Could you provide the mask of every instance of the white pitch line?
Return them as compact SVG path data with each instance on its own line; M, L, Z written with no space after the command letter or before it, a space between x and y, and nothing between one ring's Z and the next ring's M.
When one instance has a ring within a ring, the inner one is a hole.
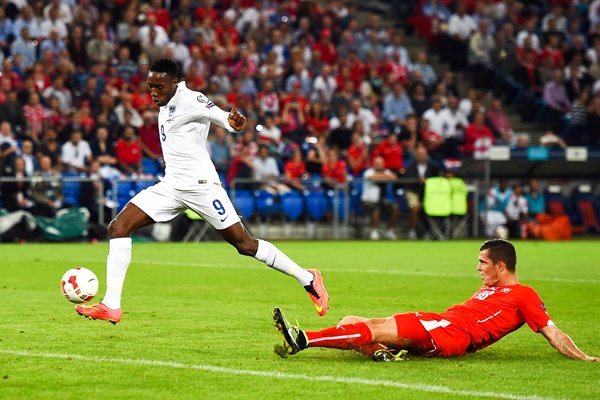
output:
M444 386L406 383L389 380L375 380L362 378L327 376L317 376L279 372L225 368L212 365L192 364L158 360L133 359L89 356L84 356L76 354L52 353L40 353L18 350L0 349L0 354L4 354L16 356L64 359L82 361L125 364L193 370L234 375L253 376L282 379L338 383L356 385L392 387L422 392L450 394L472 397L484 397L514 400L556 400L558 399L531 395L520 395L508 393L487 392L455 389Z
M454 273L454 274L423 271L410 271L366 268L364 269L332 269L331 272L350 273L382 274L389 275L414 276L423 276L453 278L467 278L480 279L479 274ZM249 269L256 270L265 268L262 264L231 264L209 263L186 262L162 261L137 259L133 258L132 264L142 264L164 266L229 269ZM600 279L565 278L543 277L542 276L527 279L531 281L570 283L600 284ZM91 264L100 263L104 264L105 261L101 259L73 260L52 258L51 260L46 258L43 260L52 261L62 261L74 264ZM21 259L14 261L23 261Z

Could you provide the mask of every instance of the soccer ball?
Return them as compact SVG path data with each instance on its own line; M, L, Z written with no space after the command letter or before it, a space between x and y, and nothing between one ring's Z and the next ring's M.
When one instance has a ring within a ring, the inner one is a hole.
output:
M69 269L63 276L61 280L61 290L64 296L73 303L83 303L91 300L98 293L98 280L93 271L83 267L74 267L76 268Z

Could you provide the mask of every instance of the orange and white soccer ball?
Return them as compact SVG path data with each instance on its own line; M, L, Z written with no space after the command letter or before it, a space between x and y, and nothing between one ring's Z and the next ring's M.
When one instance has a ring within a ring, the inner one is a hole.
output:
M89 301L94 298L98 291L98 280L93 271L83 267L76 267L66 271L61 280L61 290L64 296L73 303L83 303Z

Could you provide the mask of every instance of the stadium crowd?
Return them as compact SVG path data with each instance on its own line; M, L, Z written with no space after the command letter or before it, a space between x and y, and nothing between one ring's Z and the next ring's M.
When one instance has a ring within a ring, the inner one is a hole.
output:
M393 177L403 177L410 166L428 159L437 169L469 157L486 158L491 144L502 143L518 149L530 146L528 135L515 133L503 107L515 106L526 120L539 119L549 132L540 139L539 146L600 145L600 1L420 1L405 8L395 3L399 13L392 22L407 18L416 32L428 38L431 51L421 50L412 57L403 45L404 32L395 25L387 26L375 12L361 19L355 2L282 0L182 0L176 1L0 0L0 159L2 175L12 177L59 177L39 188L41 180L2 183L2 206L9 210L27 209L50 216L64 205L59 176L111 177L157 175L163 167L156 118L157 111L145 87L149 63L166 56L180 63L182 80L226 110L236 106L248 119L250 129L239 135L227 135L223 129L214 126L209 145L213 159L226 184L237 178L280 179L263 187L276 193L307 189L302 178L318 176L342 184L353 178L361 178L379 156ZM437 75L428 59L434 51L450 67ZM82 192L81 204L94 209L96 184ZM472 87L465 94L458 91L456 73L472 78ZM423 169L413 168L419 176Z

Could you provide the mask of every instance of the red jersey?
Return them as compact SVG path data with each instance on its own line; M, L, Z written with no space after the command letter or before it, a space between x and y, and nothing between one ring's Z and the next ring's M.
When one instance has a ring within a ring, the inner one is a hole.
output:
M138 163L142 160L142 151L140 146L138 142L134 141L127 142L127 141L123 139L119 139L115 146L115 151L117 160L126 164L131 165Z
M372 154L372 158L375 158L377 156L381 156L384 158L384 162L385 168L390 169L393 171L397 171L404 168L403 149L402 144L398 142L393 144L387 139L378 145L375 149Z
M439 348L443 356L455 356L477 351L494 343L506 335L518 329L526 322L536 334L541 328L553 324L539 295L530 287L518 284L506 286L483 286L465 303L451 307L447 311L440 314L424 313L416 313L417 317Z
M300 179L306 172L306 168L304 162L297 163L292 160L290 160L285 163L284 168L284 172L285 176L291 179Z
M342 160L338 160L334 165L329 164L331 163L324 164L322 168L322 177L332 179L342 184L346 182L347 178L347 169L346 162Z

